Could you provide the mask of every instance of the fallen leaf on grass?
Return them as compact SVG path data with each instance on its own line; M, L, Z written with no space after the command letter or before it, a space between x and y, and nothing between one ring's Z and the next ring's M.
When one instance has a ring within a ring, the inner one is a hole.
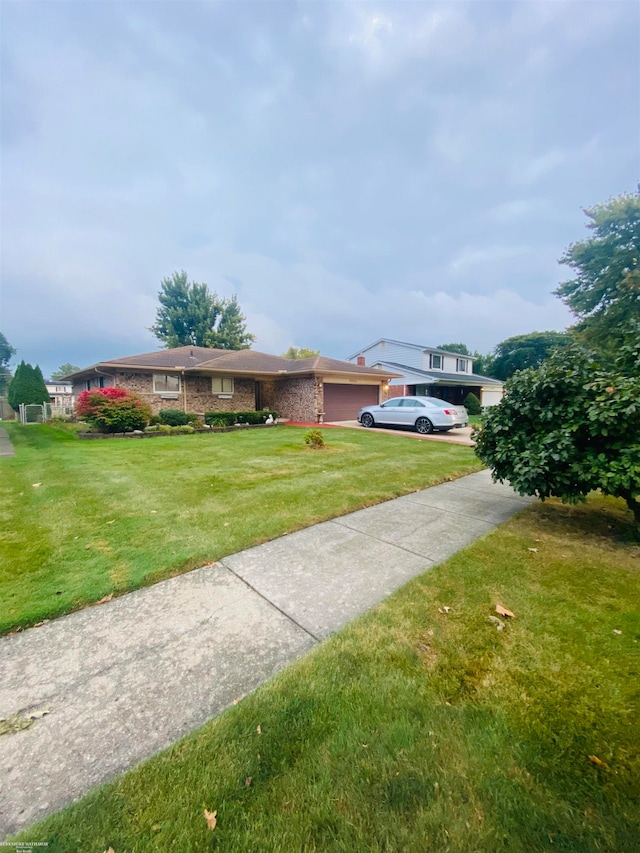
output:
M33 488L37 488L41 486L42 485L40 482L38 483L31 484Z
M216 826L217 822L217 811L210 812L205 809L204 814L209 829L214 830Z
M110 594L106 596L95 602L96 605L106 603L112 600L113 598L113 594Z
M609 768L608 764L597 757L597 756L593 755L589 755L588 757L591 762L597 766L603 767L609 769Z
M528 550L529 552L536 553L538 552L538 548L533 547L529 547Z
M494 616L489 616L488 618L490 622L491 622L496 625L496 630L500 631L504 630L505 626L505 624L498 617Z
M260 734L261 734L261 727L259 724L256 729L257 733Z
M500 615L512 618L515 618L515 614L500 604L496 604L495 611Z
M111 847L109 847L108 850L105 851L105 853L115 853L114 849Z
M249 787L251 785L252 781L252 777L250 776L248 776L245 780L245 787Z
M438 608L438 612L442 613L447 614L451 611L452 608L449 606L443 606L442 608Z
M111 525L115 523L115 519L113 520L107 521L106 523L107 525Z
M613 629L613 633L617 635L622 635L622 631L618 629Z
M233 704L236 705L241 701L241 697L235 697L233 700Z

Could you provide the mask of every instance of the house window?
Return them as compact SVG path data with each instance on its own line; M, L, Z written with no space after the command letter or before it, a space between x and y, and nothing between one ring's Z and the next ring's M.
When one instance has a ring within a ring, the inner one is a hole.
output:
M212 377L212 392L215 394L234 394L234 381L233 377Z
M153 392L157 394L169 395L167 394L176 395L181 391L181 378L179 374L153 374Z
M467 372L467 360L465 359L456 359L456 368L457 372Z
M435 369L442 369L442 356L435 354L430 354L430 368Z

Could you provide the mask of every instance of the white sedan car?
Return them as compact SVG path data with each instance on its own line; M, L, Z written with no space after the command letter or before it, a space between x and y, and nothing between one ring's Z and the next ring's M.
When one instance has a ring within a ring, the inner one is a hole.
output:
M358 421L365 427L379 426L384 427L390 426L411 427L421 434L445 431L455 428L466 427L468 422L468 414L465 406L456 406L438 398L421 396L399 397L390 399L380 405L366 406L358 412Z

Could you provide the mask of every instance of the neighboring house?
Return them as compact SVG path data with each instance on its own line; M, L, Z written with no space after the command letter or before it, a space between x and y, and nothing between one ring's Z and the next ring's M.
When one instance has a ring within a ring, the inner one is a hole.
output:
M431 347L385 339L381 339L350 356L348 360L360 366L367 366L398 373L400 377L390 379L391 395L412 395L435 396L454 404L461 404L470 392L474 393L484 408L501 402L505 387L501 381L473 373L473 359L466 355L453 353Z
M50 397L50 402L53 407L68 408L72 408L74 404L72 385L70 381L62 380L45 379L45 384Z
M163 409L176 408L202 415L209 411L239 411L271 409L284 419L313 423L354 419L362 406L379 403L388 398L388 381L399 376L398 372L357 365L320 356L296 360L258 352L249 349L234 351L186 346L105 361L76 372L65 378L73 383L73 392L76 398L82 391L111 386L119 386L139 393L151 406L154 414Z

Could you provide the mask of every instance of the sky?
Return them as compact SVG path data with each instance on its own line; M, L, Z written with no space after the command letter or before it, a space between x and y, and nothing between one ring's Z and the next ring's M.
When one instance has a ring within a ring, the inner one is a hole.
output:
M588 238L584 208L636 189L640 176L640 6L635 0L506 2L261 2L1 0L1 160L0 329L22 358L49 373L66 361L81 366L160 348L151 332L161 280L180 270L225 298L236 293L258 350L280 354L293 344L343 359L382 337L431 346L457 341L483 353L511 335L566 327L573 318L552 291L573 272L557 262L571 242Z

